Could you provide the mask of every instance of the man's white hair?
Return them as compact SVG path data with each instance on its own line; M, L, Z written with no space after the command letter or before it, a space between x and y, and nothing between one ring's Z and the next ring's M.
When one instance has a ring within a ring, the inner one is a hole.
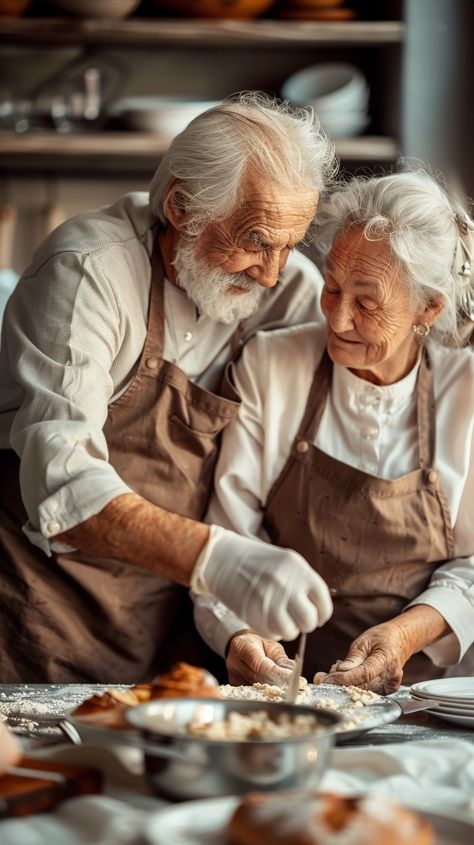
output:
M316 245L322 255L327 255L335 238L352 227L361 227L365 236L370 240L380 239L388 243L401 268L404 279L409 287L414 305L426 305L435 297L441 296L445 307L432 330L431 337L445 345L459 345L461 341L458 329L459 314L462 310L462 298L472 281L459 273L465 259L460 241L460 229L454 218L456 214L470 223L470 219L458 202L450 197L437 181L424 168L378 177L355 177L337 187L318 208L315 233ZM472 240L468 231L463 238L465 244Z
M320 126L319 121L311 108L298 109L260 92L243 92L204 112L193 120L173 141L163 157L150 186L150 204L153 212L163 224L167 221L166 206L172 196L175 204L186 211L186 231L188 235L197 234L206 226L226 218L245 201L242 191L243 178L253 169L272 183L287 189L306 192L313 189L321 192L336 173L337 167L334 146Z

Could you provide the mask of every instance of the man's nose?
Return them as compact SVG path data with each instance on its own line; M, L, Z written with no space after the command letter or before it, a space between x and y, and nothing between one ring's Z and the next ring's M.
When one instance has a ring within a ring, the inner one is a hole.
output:
M275 286L278 280L282 262L278 254L268 255L259 263L251 265L246 272L255 282L264 288L271 288Z

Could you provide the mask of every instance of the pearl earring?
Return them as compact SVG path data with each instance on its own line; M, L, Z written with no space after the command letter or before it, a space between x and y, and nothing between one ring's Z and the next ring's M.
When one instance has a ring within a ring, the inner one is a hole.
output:
M426 337L430 334L431 327L426 323L422 324L413 324L413 332L420 337Z

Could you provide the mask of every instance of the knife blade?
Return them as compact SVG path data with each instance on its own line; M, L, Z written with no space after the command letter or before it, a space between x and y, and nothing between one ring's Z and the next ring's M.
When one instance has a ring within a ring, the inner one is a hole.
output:
M299 681L303 666L306 643L306 633L301 633L297 654L295 658L295 665L286 690L285 702L294 704L298 693Z

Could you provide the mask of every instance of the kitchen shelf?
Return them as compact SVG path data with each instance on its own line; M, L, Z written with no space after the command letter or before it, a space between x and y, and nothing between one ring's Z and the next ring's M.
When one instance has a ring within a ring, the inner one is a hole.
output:
M52 132L29 132L19 135L5 131L0 133L0 168L43 169L93 169L97 167L111 171L124 167L133 172L141 171L151 173L157 165L159 157L167 148L170 142L170 137L158 133L132 132L71 133L66 135ZM395 159L398 153L397 142L392 138L380 136L360 136L336 140L336 151L344 161L356 160L385 161Z
M324 22L264 19L247 21L227 19L209 20L132 18L125 21L109 21L92 19L77 21L70 18L4 18L0 19L0 43L61 46L71 44L93 45L111 47L119 46L136 47L176 44L221 47L234 47L289 45L316 45L365 46L403 43L406 25L400 21L366 21Z

